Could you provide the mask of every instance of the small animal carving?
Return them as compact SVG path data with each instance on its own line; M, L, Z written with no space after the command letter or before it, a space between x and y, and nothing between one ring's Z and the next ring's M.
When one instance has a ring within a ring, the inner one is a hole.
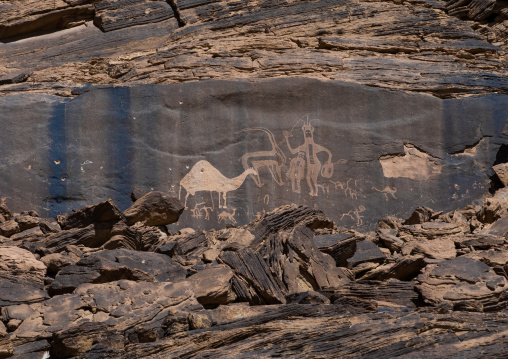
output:
M222 220L223 221L225 222L227 220L231 221L234 224L238 223L237 222L234 217L236 212L236 208L232 208L234 212L230 213L225 211L221 212L218 216L218 222L219 224Z
M397 199L395 195L396 191L397 193L397 188L395 187L386 186L383 190L379 190L378 188L374 187L371 188L373 189L384 194L385 196L385 200L388 201L388 194L389 194L395 199Z

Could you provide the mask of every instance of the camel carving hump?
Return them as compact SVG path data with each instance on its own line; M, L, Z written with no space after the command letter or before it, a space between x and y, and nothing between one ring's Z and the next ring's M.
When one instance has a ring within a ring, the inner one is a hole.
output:
M219 208L226 208L226 200L227 192L233 191L239 188L243 183L249 174L257 174L256 170L250 167L238 176L231 178L226 177L222 173L206 160L200 160L194 165L188 173L184 176L180 182L180 194L182 186L186 190L185 207L189 195L194 195L199 191L219 192ZM221 207L221 195L223 199L223 204Z

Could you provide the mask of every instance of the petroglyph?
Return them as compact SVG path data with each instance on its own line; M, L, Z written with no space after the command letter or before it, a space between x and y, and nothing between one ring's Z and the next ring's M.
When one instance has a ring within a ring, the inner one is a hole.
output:
M328 194L329 192L329 185L325 183L326 184L319 184L316 186L318 190L321 189L324 195L325 193Z
M192 217L195 218L201 218L203 215L202 211L203 213L204 211L205 218L203 219L207 220L210 220L209 211L212 212L213 212L213 208L212 207L204 206L205 203L203 202L199 203L197 203L192 211Z
M187 192L185 198L184 205L187 206L187 200L190 194L194 196L197 192L203 191L216 192L219 194L219 208L227 208L227 193L238 189L243 183L249 174L258 174L252 167L246 170L238 176L233 178L228 178L226 177L206 160L201 160L195 164L192 168L183 178L180 183L179 199L181 195L181 190L182 186ZM223 202L221 206L221 196L223 200Z
M232 222L234 224L238 223L237 222L234 217L237 209L237 208L232 207L233 212L230 213L226 211L221 212L218 216L218 223L220 223L222 221L226 222L226 220L228 220Z
M373 189L384 194L385 196L385 200L388 201L388 194L390 194L391 195L393 199L397 199L395 195L396 191L397 193L397 188L395 187L386 186L383 190L381 190L375 187L372 187L372 190Z
M291 179L293 192L300 193L300 181L306 173L305 177L310 190L309 194L312 196L318 196L318 176L320 175L325 178L331 178L333 171L332 155L329 149L315 143L314 138L314 128L308 118L302 127L304 138L304 143L298 147L293 148L288 140L292 136L291 132L285 131L283 133L288 148L292 154L297 154L299 155L291 160L289 170L286 175ZM317 156L319 152L326 152L329 157L323 166Z
M244 169L254 168L257 172L256 174L250 174L251 177L259 187L264 185L261 180L259 172L259 169L266 167L269 171L272 177L278 185L283 185L284 183L281 172L282 166L286 165L286 157L276 142L273 134L269 129L258 127L260 128L248 128L239 132L250 131L262 131L266 133L272 146L272 150L251 152L245 153L240 159L241 162Z
M439 159L429 154L422 151L412 144L404 144L404 155L385 155L380 157L379 160L385 177L390 178L399 178L403 177L418 180L426 180L432 176L440 174L442 170L443 166Z
M367 209L362 205L359 206L359 207L346 213L342 214L341 219L341 220L346 216L350 217L351 219L356 220L356 225L359 226L363 225L363 218L365 217L359 214L363 212Z

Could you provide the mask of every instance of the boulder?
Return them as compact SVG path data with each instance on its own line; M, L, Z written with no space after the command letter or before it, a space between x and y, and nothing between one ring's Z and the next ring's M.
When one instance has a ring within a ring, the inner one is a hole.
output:
M121 211L116 206L110 198L108 200L92 205L83 208L70 214L57 216L58 222L63 230L79 228L84 228L92 224L99 222L116 222L121 220L124 218Z
M151 226L166 225L177 222L184 209L183 204L178 199L161 192L153 191L146 194L133 203L133 205L124 212L127 223L130 225L140 222L146 225Z
M456 257L457 253L454 241L449 238L437 238L439 239L427 240L423 239L419 240L415 240L407 242L401 249L401 253L406 256L411 255L420 254L428 258L439 259L451 259Z
M472 258L462 256L452 259L443 261L439 263L428 265L416 279L419 284L416 288L422 296L423 300L427 303L435 306L443 304L448 304L455 308L463 309L469 307L474 311L493 311L502 309L508 306L508 280L504 277L496 274L495 271L486 264Z
M358 265L363 263L370 262L378 263L383 262L386 256L374 243L368 240L364 240L357 243L355 252L353 256L347 260L348 268L353 268Z
M232 285L231 282L234 274L230 267L223 265L218 265L207 268L187 278L193 287L195 295L199 303L205 307L210 306L214 307L218 305L226 305L232 302L236 299L236 295L232 289Z
M107 250L92 254L87 257L80 260L74 265L67 266L58 272L54 281L49 285L48 292L52 295L68 293L73 292L75 288L85 283L104 283L123 279L132 280L137 280L153 282L174 282L184 280L187 271L167 256L155 253L134 251L123 249L117 249L115 250Z
M339 234L334 234L314 237L314 240L320 251L329 255L334 259L337 266L340 267L347 267L347 260L353 256L356 250L357 243L365 239L365 236L357 235L350 233L341 233Z

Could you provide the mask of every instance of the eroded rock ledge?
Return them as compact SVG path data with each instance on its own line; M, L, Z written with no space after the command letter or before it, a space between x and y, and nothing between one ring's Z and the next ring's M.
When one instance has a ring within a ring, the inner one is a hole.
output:
M503 1L379 1L324 0L318 1L244 1L178 0L179 21L175 20L172 8L166 1L131 0L127 1L51 1L1 3L0 38L5 42L0 44L0 77L0 94L22 91L30 91L71 96L78 83L106 84L171 83L194 81L206 79L291 77L300 76L348 81L379 87L426 93L441 97L459 97L474 94L507 93L508 85L506 74L507 6Z
M91 358L216 357L232 358L294 356L310 358L346 357L443 357L451 352L464 358L503 357L508 340L506 325L508 318L508 214L507 189L502 189L482 204L445 213L419 206L408 219L389 217L380 219L375 232L363 233L338 227L322 211L292 204L281 207L244 226L205 231L186 228L172 235L165 226L177 221L184 207L179 201L159 192L133 193L134 204L123 213L109 200L60 216L56 220L40 218L36 212L11 213L5 205L0 206L0 358Z

